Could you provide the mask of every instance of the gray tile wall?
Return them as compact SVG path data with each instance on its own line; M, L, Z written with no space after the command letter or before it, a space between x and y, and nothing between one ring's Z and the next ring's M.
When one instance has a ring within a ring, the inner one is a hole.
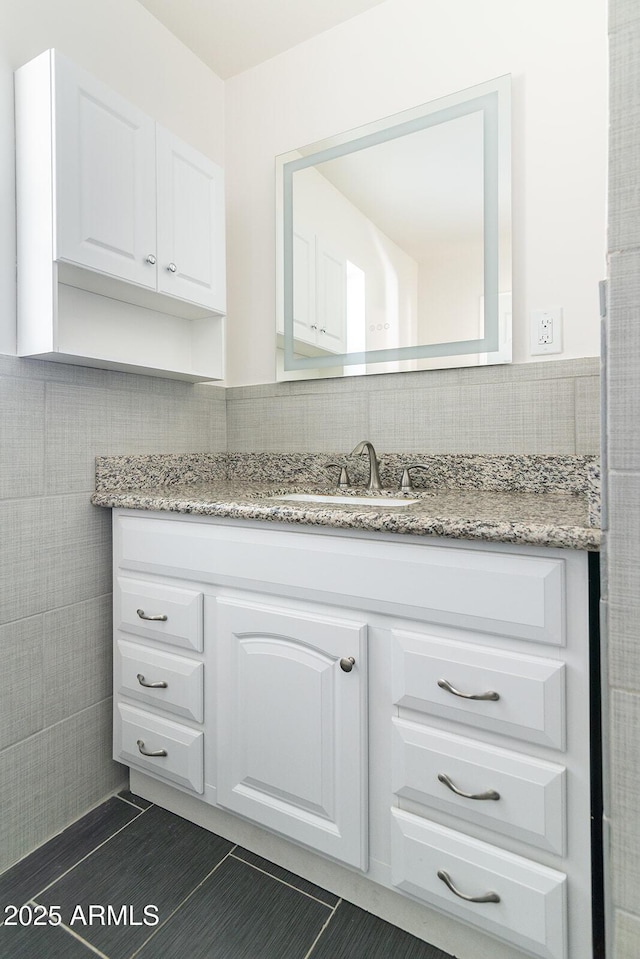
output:
M606 629L606 668L610 687L606 695L605 734L610 739L606 771L605 810L611 834L607 876L609 953L616 959L636 959L640 953L640 369L640 9L637 0L610 0L610 147L608 248L609 302L607 325L606 405L607 409L607 527L605 534L602 621Z
M221 389L135 375L115 373L0 355L0 654L0 871L67 825L123 782L126 771L111 761L111 512L90 506L89 496L94 487L94 456L105 453L222 451L226 449L225 395Z
M291 452L348 450L362 439L370 439L380 450L404 452L418 451L440 453L599 453L599 359L583 359L481 368L290 382L271 385L227 389L227 422L228 450L236 452L267 451Z
M589 453L598 451L598 360L587 359L475 370L461 370L247 387L228 390L0 355L0 650L3 655L0 694L0 871L65 826L125 780L124 770L111 761L111 536L109 511L90 506L95 455L154 452L243 451L319 451L349 448L366 436L388 451Z

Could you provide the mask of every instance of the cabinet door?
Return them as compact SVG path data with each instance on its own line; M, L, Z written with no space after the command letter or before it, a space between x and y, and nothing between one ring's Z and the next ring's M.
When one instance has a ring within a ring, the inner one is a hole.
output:
M366 869L367 780L366 775L366 626L359 622L276 607L257 602L223 598L217 604L218 801L222 805L284 835L361 869Z
M313 234L298 229L293 232L293 329L294 341L301 341L315 345L316 339L317 322L315 312L315 238Z
M336 353L346 352L346 260L341 254L328 248L319 236L316 245L316 290L317 304L318 346L325 350Z
M224 191L223 172L221 168L157 124L156 130L158 193L158 291L208 307L218 312L225 313Z
M56 258L151 288L156 287L156 236L155 123L132 105L56 52L54 60L56 167Z

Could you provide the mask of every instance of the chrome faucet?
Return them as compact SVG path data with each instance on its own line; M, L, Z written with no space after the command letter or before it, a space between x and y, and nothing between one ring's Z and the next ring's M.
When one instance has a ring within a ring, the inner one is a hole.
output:
M370 470L369 479L367 485L367 490L381 490L382 486L379 473L379 462L377 458L375 450L372 443L368 441L362 441L356 447L350 455L357 455L361 454L366 450L369 456L369 462Z

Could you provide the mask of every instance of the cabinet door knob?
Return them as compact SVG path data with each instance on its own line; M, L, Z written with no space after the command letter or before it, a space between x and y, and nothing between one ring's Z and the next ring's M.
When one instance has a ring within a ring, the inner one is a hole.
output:
M496 790L490 789L482 793L475 794L467 793L459 789L446 774L439 773L437 779L445 785L453 792L457 795L464 798L474 800L500 800L500 795Z
M450 890L458 897L468 902L481 903L500 903L500 897L497 893L491 892L478 896L470 896L463 893L456 888L447 872L440 870L437 873L438 878L445 883Z
M351 656L352 657L342 658L340 660L340 666L343 671L348 673L348 672L352 671L353 667L355 664L355 658Z
M163 749L157 750L149 750L145 749L145 745L142 739L137 740L137 745L140 753L145 756L152 757L165 757L168 755L167 751Z
M176 273L177 271L177 265L173 262L172 262L168 264L167 269L168 271L172 273Z
M146 680L142 673L137 674L137 679L140 685L147 688L167 688L168 686L167 681L162 681L150 682Z
M489 691L479 694L472 694L461 692L454 687L445 679L439 679L436 684L441 688L456 696L470 700L485 700L496 701L500 699L500 695L494 691Z
M155 255L151 254L149 254L146 258L146 262L150 265L155 265L156 263L156 259Z
M165 622L168 618L166 614L146 614L143 609L137 609L136 611L138 616L142 619L148 621L158 621Z

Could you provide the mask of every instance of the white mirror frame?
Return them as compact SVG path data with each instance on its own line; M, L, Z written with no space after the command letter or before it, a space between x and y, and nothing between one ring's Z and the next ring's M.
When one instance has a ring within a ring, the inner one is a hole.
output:
M339 375L349 375L349 366L358 366L361 373L363 365L440 357L460 357L460 365L467 365L463 358L474 357L477 364L511 363L510 307L505 309L505 294L499 292L499 257L506 254L499 247L500 232L511 217L511 77L506 75L335 137L299 149L276 158L276 251L277 329L280 334L278 345L283 345L283 368L278 377L313 375L317 371L346 367ZM299 356L294 351L293 317L293 177L297 171L477 112L482 112L484 181L484 325L482 338L319 356ZM500 264L504 282L504 264Z

